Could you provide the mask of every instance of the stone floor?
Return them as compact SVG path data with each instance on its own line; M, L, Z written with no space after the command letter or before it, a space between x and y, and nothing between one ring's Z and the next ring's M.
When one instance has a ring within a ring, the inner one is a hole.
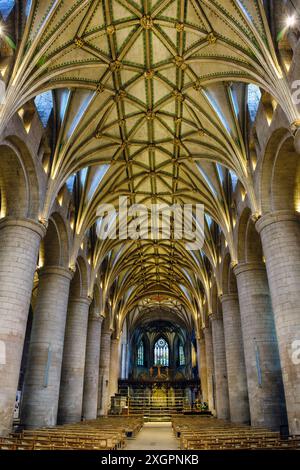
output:
M171 422L150 422L145 424L142 429L135 439L128 440L126 450L178 450L178 443L173 433L172 429Z

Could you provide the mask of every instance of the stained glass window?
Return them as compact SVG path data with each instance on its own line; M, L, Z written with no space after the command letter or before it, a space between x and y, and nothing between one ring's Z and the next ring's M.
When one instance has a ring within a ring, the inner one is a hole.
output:
M53 108L53 98L52 93L50 90L39 95L34 99L35 105L36 107L42 123L44 128L45 127L46 127L52 110Z
M154 349L154 365L158 365L167 366L169 365L169 347L167 342L162 338L159 338L155 344Z
M238 182L238 178L236 174L231 170L229 170L230 176L231 176L232 188L234 192L235 190Z
M143 341L141 341L138 348L137 355L137 365L140 366L144 366L144 346Z
M68 179L67 178L66 184L69 191L72 192L74 188L74 185L76 174L71 175Z
M184 348L182 344L180 344L179 347L179 365L181 366L185 365L185 359Z
M30 11L32 3L32 0L27 0L26 4L25 11L26 16L29 16Z
M260 102L261 98L261 92L259 87L253 84L249 84L248 87L248 95L247 100L250 117L252 122L255 120Z
M5 21L6 21L13 8L15 4L15 0L0 0L0 12L4 20Z

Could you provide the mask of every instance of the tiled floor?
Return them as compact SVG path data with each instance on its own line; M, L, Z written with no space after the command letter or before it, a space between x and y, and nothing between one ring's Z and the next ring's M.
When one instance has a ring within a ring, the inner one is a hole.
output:
M151 422L145 424L143 428L135 439L128 440L126 450L178 450L178 443L173 433L172 429L171 422Z

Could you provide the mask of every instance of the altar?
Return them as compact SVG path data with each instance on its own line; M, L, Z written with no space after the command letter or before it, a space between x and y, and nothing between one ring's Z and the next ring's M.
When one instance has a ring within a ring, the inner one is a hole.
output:
M170 379L169 368L165 366L157 365L158 366L154 366L150 367L149 372L149 378L155 380L168 380Z

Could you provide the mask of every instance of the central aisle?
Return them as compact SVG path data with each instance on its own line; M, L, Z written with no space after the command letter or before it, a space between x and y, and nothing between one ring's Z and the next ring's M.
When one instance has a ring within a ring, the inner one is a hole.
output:
M145 423L142 429L137 436L137 438L127 441L127 445L126 450L178 450L178 443L173 433L171 422L148 422L150 423Z

